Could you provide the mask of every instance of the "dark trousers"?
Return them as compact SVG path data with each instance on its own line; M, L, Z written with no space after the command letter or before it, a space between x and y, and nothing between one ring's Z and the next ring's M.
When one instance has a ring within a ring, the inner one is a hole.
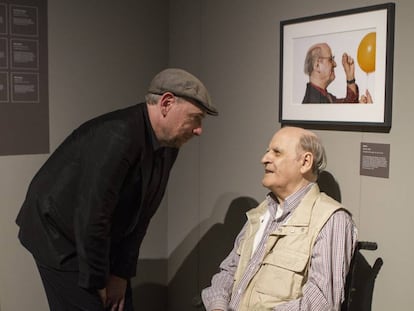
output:
M105 311L100 297L97 290L90 290L82 288L77 285L78 281L78 272L74 271L61 271L42 265L37 262L37 266L44 286L49 305L51 311ZM125 298L125 302L124 311L133 311L131 286L129 280L128 283Z

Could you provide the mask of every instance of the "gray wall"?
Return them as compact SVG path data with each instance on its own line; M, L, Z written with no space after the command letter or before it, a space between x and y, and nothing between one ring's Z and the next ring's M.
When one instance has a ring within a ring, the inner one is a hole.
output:
M231 1L210 0L206 1L181 0L172 2L170 16L193 22L191 26L180 23L171 23L171 39L170 64L196 68L201 77L205 80L220 111L220 117L208 119L205 124L205 134L199 139L184 147L171 180L168 201L168 216L169 232L168 247L170 280L180 279L183 271L198 271L197 277L187 277L191 285L179 284L188 291L204 282L203 270L210 270L208 263L216 255L214 247L207 249L202 244L205 239L210 240L213 224L221 223L225 227L225 217L234 200L245 197L261 202L266 192L260 185L263 170L259 162L272 134L281 126L278 122L279 52L279 22L283 20L376 4L382 1L324 1L281 0ZM409 136L414 130L412 96L412 80L414 66L411 60L414 48L412 37L414 5L411 0L401 0L396 2L393 116L393 125L390 134L328 131L317 131L325 143L328 156L328 170L336 179L340 188L343 202L353 214L362 240L378 241L379 250L365 253L371 264L377 255L383 257L384 265L378 276L374 295L373 310L379 311L392 309L405 310L412 309L411 297L413 272L409 267L414 260L414 251L411 241L414 231L411 222L414 216L410 191L414 171L410 164L410 158L414 150L414 146ZM361 141L391 144L390 179L359 176L359 154ZM216 245L221 244L226 235L216 238Z
M138 1L58 0L49 2L49 66L51 151L55 148L69 132L83 121L98 114L134 103L142 98L151 76L167 64L188 69L204 80L220 110L219 118L206 118L203 136L184 146L173 170L167 197L152 223L141 252L141 262L151 267L168 258L167 277L158 276L157 283L170 282L171 292L183 293L182 289L191 289L184 296L184 310L188 310L189 300L207 279L212 268L209 263L217 261L220 245L231 240L241 222L240 213L263 199L266 191L260 184L263 170L259 161L274 131L280 127L278 119L279 53L279 21L287 19L382 3L378 1L367 1L237 0L142 0ZM412 172L409 157L414 151L409 135L414 129L410 87L413 68L410 55L414 55L412 37L414 4L409 0L397 0L396 5L393 117L393 126L390 134L326 131L318 131L326 146L329 164L327 169L339 183L343 202L352 212L359 228L361 239L377 241L380 249L367 256L372 262L378 254L385 262L377 280L374 296L373 310L379 311L392 309L409 310L413 271L408 268L414 260L414 251L409 240L414 230L410 223L413 216L409 192ZM4 311L25 310L47 310L45 298L32 258L17 242L14 220L30 180L48 155L0 157L0 309ZM359 148L362 141L391 144L390 179L359 176ZM153 281L154 276L139 268L141 279ZM169 311L181 306L172 295ZM217 248L207 247L215 240Z
M99 0L52 0L48 5L50 124L50 132L51 152L76 127L84 121L99 114L142 101L150 80L154 74L166 66L168 61L168 0L125 0L121 1ZM46 299L32 258L20 245L17 240L17 228L14 221L24 197L28 184L35 173L46 159L48 154L0 157L0 301L0 310L5 311L28 310L47 310ZM142 249L142 256L148 258L166 258L166 230L158 232L149 233L148 239L152 243L145 243ZM166 227L166 207L165 203L151 225L158 227Z

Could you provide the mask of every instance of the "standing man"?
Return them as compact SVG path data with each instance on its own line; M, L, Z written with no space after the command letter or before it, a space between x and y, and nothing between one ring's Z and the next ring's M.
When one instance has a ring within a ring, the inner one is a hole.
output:
M304 71L309 77L309 81L307 84L306 91L302 103L355 103L359 103L359 90L355 78L355 63L353 58L345 52L342 56L342 64L346 77L346 98L338 98L334 95L328 92L327 88L331 82L335 79L335 68L337 65L330 47L327 43L319 43L310 47L306 55L304 67ZM369 100L372 102L369 92L361 97L361 102L367 103Z
M27 195L16 221L20 228L19 240L33 254L44 285L51 310L82 310L95 311L107 309L112 311L133 310L130 284L129 279L135 275L140 246L150 221L157 209L165 192L169 174L181 146L191 138L202 134L202 121L206 114L217 115L218 111L212 104L207 90L201 81L191 74L181 69L165 69L155 76L149 86L146 102L105 114L83 124L66 138L40 169L30 184Z
M257 207L247 212L247 222L235 240L234 248L220 266L220 272L213 277L211 286L203 290L202 297L207 311L338 311L344 298L344 286L351 259L356 243L356 229L349 213L336 201L320 191L316 183L319 173L324 169L326 162L324 148L315 134L301 128L287 127L281 129L274 135L262 160L264 167L263 185L270 190L265 200Z

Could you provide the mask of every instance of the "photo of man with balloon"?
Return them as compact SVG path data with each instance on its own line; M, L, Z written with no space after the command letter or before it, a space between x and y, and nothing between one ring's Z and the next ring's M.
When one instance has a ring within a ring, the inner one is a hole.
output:
M359 43L357 50L356 63L351 53L343 52L340 60L336 59L328 42L320 42L312 44L307 51L304 63L304 73L310 78L306 85L306 90L302 102L303 104L316 103L327 104L331 103L340 104L358 104L356 103L369 104L374 102L371 94L367 87L361 96L355 75L355 67L359 65L359 69L366 73L367 77L366 85L368 85L368 75L375 71L376 41L376 32L370 32L365 34ZM329 92L328 87L336 78L335 68L339 65L337 63L341 62L346 81L346 96L340 98Z

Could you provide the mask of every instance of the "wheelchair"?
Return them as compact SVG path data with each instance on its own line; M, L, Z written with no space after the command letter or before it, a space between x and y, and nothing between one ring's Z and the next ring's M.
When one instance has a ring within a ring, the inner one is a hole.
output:
M341 311L371 311L373 293L375 280L383 264L383 261L381 257L377 258L372 267L361 253L361 250L375 251L378 247L376 242L358 241L355 252L352 258L349 271L347 277L345 287L345 299L341 307ZM198 296L193 299L192 304L194 308L201 311L205 311L201 298Z
M377 258L372 266L367 261L360 251L363 250L368 250L373 251L377 249L377 242L358 241L355 252L351 262L345 286L345 299L342 305L341 311L371 311L372 300L375 280L383 264L383 261L381 257Z

